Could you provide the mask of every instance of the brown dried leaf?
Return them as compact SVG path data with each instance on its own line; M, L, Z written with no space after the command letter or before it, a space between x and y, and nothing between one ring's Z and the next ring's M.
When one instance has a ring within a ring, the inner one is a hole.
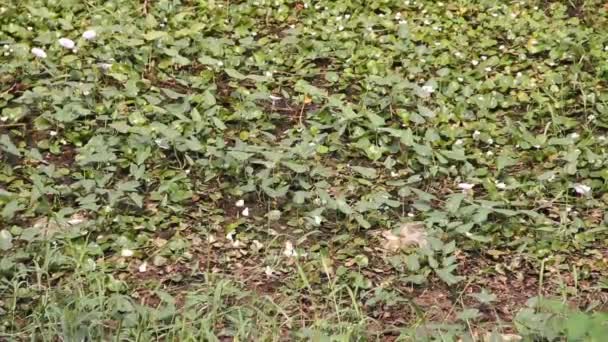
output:
M422 247L428 243L427 239L427 235L424 229L424 223L420 222L412 222L410 223L405 223L401 226L396 234L391 230L386 230L382 232L382 235L385 240L383 247L387 250L394 252L407 247L415 245Z

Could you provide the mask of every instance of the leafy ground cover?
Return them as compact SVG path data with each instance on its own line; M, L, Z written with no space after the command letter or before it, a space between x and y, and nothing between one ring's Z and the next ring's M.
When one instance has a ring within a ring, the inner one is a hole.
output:
M608 241L606 237L608 92L608 6L602 1L444 1L342 0L338 1L90 0L9 0L0 7L0 337L9 340L174 340L178 341L273 340L349 341L354 340L545 340L599 341L608 334Z

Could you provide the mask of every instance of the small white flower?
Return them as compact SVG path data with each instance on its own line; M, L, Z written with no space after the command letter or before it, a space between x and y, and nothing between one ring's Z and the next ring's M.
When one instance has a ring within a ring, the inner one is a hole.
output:
M487 144L492 145L494 142L495 141L491 138L490 137L487 141Z
M467 183L459 183L457 187L464 191L470 190L474 188L475 184Z
M522 77L522 73L521 72L517 72L516 77L519 77L517 78Z
M481 59L485 61L485 59L486 61L488 57L484 55L483 56L482 54Z
M578 184L574 184L574 189L576 192L577 193L581 195L586 195L590 194L592 188L584 184L576 183Z
M608 51L608 46L607 44L604 48L604 51Z
M487 151L486 154L489 158L490 157L494 155L493 151Z
M92 30L88 30L84 32L83 31L82 37L87 40L91 40L97 37L96 31Z
M347 20L350 19L351 15L349 14L347 14L343 17Z
M46 58L47 56L47 55L44 50L43 50L39 48L32 48L31 51L36 57L41 58Z
M606 136L602 136L604 135L600 136L597 138L599 141L605 141L606 140Z
M32 31L33 29L33 27L29 26L27 28L28 31Z
M477 60L472 60L471 63L473 66L477 66L479 63L479 61Z
M413 217L416 215L412 212L408 212L407 215L409 217Z
M577 133L575 132L571 134L570 133L570 137L573 139L577 139L581 136Z
M122 249L121 252L121 256L124 257L130 257L134 255L134 251L129 249Z
M244 201L245 200L242 199L238 200L235 204L236 207L243 207L244 205Z
M340 25L338 28L339 31L343 31L344 30L344 26Z
M0 121L5 122L8 120L8 116L2 116L1 118L0 116Z
M429 93L433 93L435 91L433 87L434 86L426 85L421 88L421 89L426 92Z
M455 141L455 145L461 145L463 144L463 140L459 139Z
M262 243L261 242L257 240L253 240L252 243L256 250L259 250L263 248L264 247Z
M490 67L486 67L484 70L487 72L491 72L492 70L492 68Z
M461 77L459 77L456 79L460 82L463 82L465 80Z
M391 171L391 177L398 177L399 175L400 174L394 171Z
M478 138L481 134L480 131L476 130L477 131L474 131L473 135L472 135L474 139Z
M49 135L52 136L56 136L58 133L55 131L49 131Z
M6 44L2 47L7 50L11 48L10 47L8 44Z
M505 45L500 45L499 48L500 50L504 50L506 48Z
M60 45L65 48L70 49L74 49L75 45L75 42L68 38L60 38L58 41L59 45Z
M322 217L318 215L315 215L314 218L315 225L319 226L322 222Z
M399 22L397 23L402 24L407 24L407 21L405 20L399 20Z
M501 190L506 188L506 184L503 182L496 182L495 184L498 189L502 189Z
M594 115L589 115L588 118L589 121L591 121L595 120L596 116Z
M144 261L138 268L138 271L141 273L145 273L147 270L148 265L147 262Z
M217 65L218 63L218 66L222 66L225 64L221 61L218 61Z
M249 215L249 208L247 207L243 209L241 213L244 217L248 217Z
M285 244L285 249L283 253L286 257L296 257L297 255L297 253L293 247L293 245L290 241L286 241Z

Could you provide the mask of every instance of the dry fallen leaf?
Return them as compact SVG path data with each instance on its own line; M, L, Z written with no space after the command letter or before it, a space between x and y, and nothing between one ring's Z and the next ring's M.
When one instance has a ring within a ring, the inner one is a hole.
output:
M383 247L390 251L397 251L404 248L415 245L422 247L427 244L427 236L424 229L425 225L421 222L413 222L409 223L405 223L401 226L396 234L391 230L386 230L381 233L385 240Z

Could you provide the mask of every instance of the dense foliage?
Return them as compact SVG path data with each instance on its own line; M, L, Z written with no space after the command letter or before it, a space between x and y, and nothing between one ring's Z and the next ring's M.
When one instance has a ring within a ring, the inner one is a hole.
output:
M482 334L514 331L524 336L598 341L608 333L601 311L606 298L608 255L606 233L608 194L608 90L608 13L603 1L446 1L342 0L338 1L92 0L8 0L0 9L0 337L20 339L102 339L113 336L140 341L155 339L186 340L366 339L477 338ZM422 224L421 240L396 251L385 248L386 231L406 223Z

